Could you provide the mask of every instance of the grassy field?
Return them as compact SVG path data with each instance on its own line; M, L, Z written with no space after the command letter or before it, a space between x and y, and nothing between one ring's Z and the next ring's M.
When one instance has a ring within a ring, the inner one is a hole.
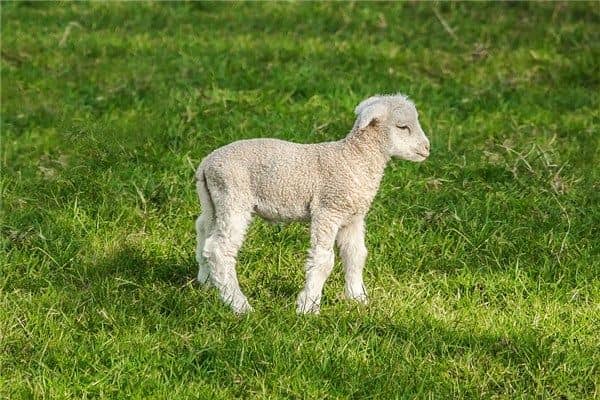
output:
M600 131L600 3L492 4L339 3L185 4L134 3L51 4L2 2L2 70L2 192L0 300L0 398L378 398L500 398L583 399L600 397ZM374 93L409 93L421 111L421 122L432 143L432 156L423 165L393 160L367 220L369 256L365 279L372 302L362 307L342 299L343 279L339 263L327 284L320 316L296 317L294 301L302 283L308 233L305 225L278 226L255 221L240 255L239 279L256 312L238 318L221 304L215 292L202 292L195 283L194 220L199 212L193 181L193 169L209 151L236 139L272 136L305 143L343 138L353 124L353 107Z

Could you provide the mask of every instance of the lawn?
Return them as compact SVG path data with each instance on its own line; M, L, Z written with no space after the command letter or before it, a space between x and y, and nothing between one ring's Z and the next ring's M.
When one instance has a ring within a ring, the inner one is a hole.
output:
M358 398L497 398L583 399L600 398L600 3L119 3L61 4L1 2L1 111L0 398L157 398ZM255 220L239 258L240 283L256 311L240 318L232 314L213 291L202 291L195 282L194 221L199 211L192 173L202 158L213 149L240 138L273 137L306 143L340 139L352 128L355 104L372 94L406 92L417 105L432 146L431 158L423 164L392 160L367 220L369 257L364 275L371 302L365 307L343 300L343 276L338 261L326 287L320 316L296 316L294 300L303 283L303 262L308 246L308 229L303 224L275 225Z

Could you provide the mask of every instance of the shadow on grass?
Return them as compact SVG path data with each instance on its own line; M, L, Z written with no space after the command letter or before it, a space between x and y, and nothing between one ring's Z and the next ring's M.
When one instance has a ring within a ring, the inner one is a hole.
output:
M186 284L196 275L192 268L196 264L192 257L183 261L170 255L151 254L143 247L130 244L125 244L116 251L93 263L88 268L89 278L92 282L115 278L138 284L146 284L151 282L166 283L181 286Z
M447 323L417 309L402 314L390 315L390 310L355 308L334 302L319 316L298 317L290 307L257 308L257 312L247 317L235 317L220 303L215 295L206 296L194 285L189 284L195 275L195 262L192 255L184 260L145 250L142 245L125 244L113 253L83 267L85 281L92 293L91 307L84 310L66 303L63 309L67 315L78 315L76 326L88 337L94 332L124 331L145 332L142 348L157 340L163 358L155 360L154 368L167 369L181 380L202 379L213 388L228 387L236 397L251 397L261 391L284 397L302 397L302 393L328 393L351 398L398 397L434 393L441 397L454 397L457 382L461 383L461 394L476 397L483 392L515 397L533 389L549 397L558 398L574 393L594 394L594 383L589 374L593 370L594 351L558 334L549 335L526 325L486 332L473 328L473 324ZM290 280L275 277L263 272L255 280L263 293L248 293L264 302L270 297L285 298L285 303L292 303L299 288ZM120 311L110 322L98 318L98 310ZM184 333L185 340L176 339L171 329ZM73 297L87 298L87 294L79 293ZM281 376L288 377L286 385L281 383Z
M176 316L186 312L184 304L176 304L179 300L172 298L181 297L195 298L201 308L207 307L212 310L218 310L230 314L229 308L222 303L215 288L205 289L195 281L198 267L192 247L187 257L183 258L168 254L154 254L141 244L126 243L115 251L84 266L78 274L69 274L69 282L98 294L95 298L100 299L104 296L118 295L125 305L136 302L139 297L145 298L169 315ZM238 262L238 275L243 292L247 295L251 303L259 307L269 303L268 307L281 308L294 303L297 295L301 288L301 282L291 279L287 270L284 275L260 267L260 260L248 261L242 250ZM298 262L298 271L292 271L303 274L303 262ZM65 277L64 271L60 276Z

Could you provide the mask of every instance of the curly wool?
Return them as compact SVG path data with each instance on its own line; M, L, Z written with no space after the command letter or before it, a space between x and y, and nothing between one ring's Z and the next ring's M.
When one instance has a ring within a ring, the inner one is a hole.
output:
M357 120L351 132L342 140L315 144L300 144L274 139L256 139L237 141L213 151L201 163L196 174L198 191L203 211L196 224L198 234L197 257L200 267L198 281L217 287L223 300L239 313L249 311L251 307L240 289L235 272L235 259L251 218L255 214L272 221L311 220L311 248L306 266L307 278L305 287L298 297L298 313L318 312L323 285L333 266L333 247L336 237L346 269L346 296L365 302L367 297L361 275L366 255L364 243L364 218L378 189L386 165L393 155L413 161L422 161L429 154L429 143L419 124L415 107L404 95L391 96L374 96L360 103L356 108ZM407 129L416 134L405 135Z

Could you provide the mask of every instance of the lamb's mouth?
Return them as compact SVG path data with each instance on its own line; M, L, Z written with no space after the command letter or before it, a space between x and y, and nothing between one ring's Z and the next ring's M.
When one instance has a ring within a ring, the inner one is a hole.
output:
M414 152L418 155L424 158L425 160L429 155L429 154L418 152Z

